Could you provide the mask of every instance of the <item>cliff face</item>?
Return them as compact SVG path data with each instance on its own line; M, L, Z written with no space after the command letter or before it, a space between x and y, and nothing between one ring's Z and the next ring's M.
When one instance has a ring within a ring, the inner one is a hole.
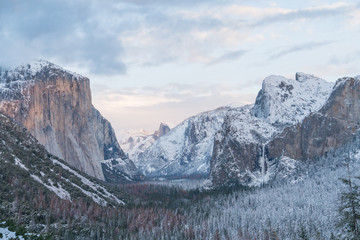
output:
M118 144L113 130L110 123L92 106L89 79L74 73L65 70L51 63L44 61L40 61L32 64L24 65L4 73L1 76L0 101L0 111L14 119L19 124L25 127L51 153L63 159L73 166L99 179L105 179L101 164L101 160L114 159L126 159L125 155Z
M277 137L268 144L267 149L269 159L275 159L281 156L286 156L294 159L305 160L324 155L329 151L345 144L353 138L355 132L360 126L360 83L359 79L353 78L344 78L338 80L326 104L316 113L311 114L300 123L295 126L287 128Z

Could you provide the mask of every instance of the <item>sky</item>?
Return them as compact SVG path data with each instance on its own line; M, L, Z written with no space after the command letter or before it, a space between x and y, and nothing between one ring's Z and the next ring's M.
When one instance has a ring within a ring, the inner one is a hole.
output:
M0 66L9 68L38 59L44 59L90 78L94 106L110 121L118 134L128 129L139 129L156 130L161 121L174 126L190 116L225 105L241 105L253 103L265 77L273 74L293 78L296 72L310 73L330 81L346 76L360 75L360 3L356 1L306 0L301 1L215 0L82 0L75 1L69 0L0 0Z

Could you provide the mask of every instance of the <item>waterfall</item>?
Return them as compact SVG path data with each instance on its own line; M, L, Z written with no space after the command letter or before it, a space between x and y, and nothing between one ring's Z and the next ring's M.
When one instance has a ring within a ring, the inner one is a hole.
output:
M265 174L265 150L264 152L265 148L265 144L263 144L262 147L262 174L263 178Z
M262 179L264 179L266 172L266 165L265 150L265 144L262 144L262 154L260 159L260 163L261 171Z

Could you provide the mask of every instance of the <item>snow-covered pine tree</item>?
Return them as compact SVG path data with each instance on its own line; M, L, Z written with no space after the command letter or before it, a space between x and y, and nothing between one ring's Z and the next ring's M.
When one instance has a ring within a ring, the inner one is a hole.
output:
M340 178L341 181L346 185L348 190L341 194L341 203L339 211L341 218L339 222L339 226L343 228L347 234L349 239L356 240L360 240L360 231L359 227L360 219L360 186L353 181L350 174L349 165L347 165L348 169L348 178ZM355 177L359 181L360 177Z

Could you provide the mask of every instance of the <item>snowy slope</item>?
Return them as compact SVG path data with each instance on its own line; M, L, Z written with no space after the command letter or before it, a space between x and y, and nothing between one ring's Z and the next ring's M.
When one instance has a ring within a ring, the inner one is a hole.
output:
M42 145L23 128L17 125L10 119L0 113L0 167L6 169L11 169L11 173L22 179L26 179L26 182L36 182L62 199L72 201L80 197L88 198L92 201L104 206L109 204L114 205L122 205L126 203L115 194L110 192L105 185L86 174L69 166L63 161L49 154Z
M142 129L132 129L130 130L125 131L127 132L121 133L119 135L119 142L123 150L130 155L130 152L134 147L137 143L142 141L148 137L154 134L154 132L149 131Z
M187 175L198 174L208 174L209 172L210 160L212 152L214 135L220 129L227 111L231 108L228 107L224 107L215 110L199 114L195 116L188 118L165 135L160 138L149 148L145 152L138 157L137 166L145 175L158 176Z

